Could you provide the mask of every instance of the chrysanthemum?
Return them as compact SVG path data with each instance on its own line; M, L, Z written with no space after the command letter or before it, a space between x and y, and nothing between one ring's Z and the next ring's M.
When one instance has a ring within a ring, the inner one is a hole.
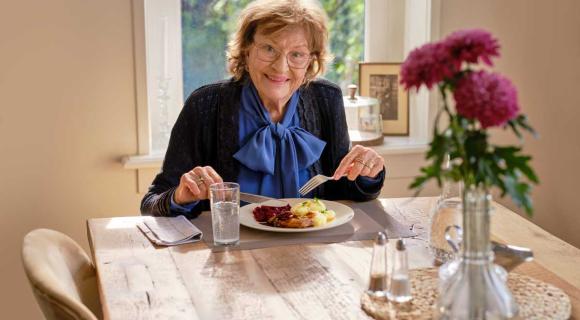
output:
M491 58L494 57L499 57L499 43L489 32L479 29L472 29L468 30L461 30L453 33L444 39L442 43L449 50L451 58L458 68L463 62L474 63L478 63L480 60L491 67L493 64Z
M456 70L449 59L449 55L444 46L440 43L428 43L412 51L402 65L401 74L401 82L407 90L414 87L418 89L421 85L426 85L430 90L434 84L452 76Z
M498 74L490 73L485 71L469 72L457 82L456 87L453 94L456 104L457 113L466 118L478 120L483 128L503 125L509 120L517 116L519 109L517 98L517 91L513 84L507 79Z

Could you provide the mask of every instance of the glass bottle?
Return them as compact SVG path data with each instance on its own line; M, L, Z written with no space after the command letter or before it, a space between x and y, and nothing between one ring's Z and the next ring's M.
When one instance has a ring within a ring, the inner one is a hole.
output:
M398 303L402 303L410 301L412 299L411 292L411 288L409 276L408 259L406 248L403 240L399 239L396 245L396 249L392 263L392 271L390 275L389 288L387 295L388 300Z
M518 307L504 280L496 270L493 260L493 253L490 240L490 207L491 197L487 191L482 188L471 187L465 191L463 204L463 243L461 257L456 271L442 286L436 309L438 319L468 319L472 320L485 319L510 319L516 317L518 313Z
M462 226L462 212L461 208L462 202L461 198L462 186L462 182L457 182L444 177L442 188L442 193L432 210L430 215L429 230L429 249L437 265L443 264L453 259L455 254L452 248L446 239L445 234L446 230L449 230L449 234L454 238L459 238L457 227ZM450 164L449 155L444 163L443 170L450 170Z
M373 252L371 266L369 286L367 292L370 295L376 297L385 297L387 289L387 244L388 240L384 232L379 232L373 245Z

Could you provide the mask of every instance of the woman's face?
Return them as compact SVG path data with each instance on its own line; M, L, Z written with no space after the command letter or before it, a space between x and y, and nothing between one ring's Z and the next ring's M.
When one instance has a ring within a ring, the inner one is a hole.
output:
M282 31L273 36L264 35L260 27L258 27L254 40L248 51L247 64L250 77L258 92L263 104L267 107L280 108L284 106L290 98L293 93L300 87L304 80L306 71L310 62L303 68L289 67L287 59L295 59L303 54L309 59L310 53L305 31L300 27L292 27ZM265 61L273 59L275 57L274 61Z

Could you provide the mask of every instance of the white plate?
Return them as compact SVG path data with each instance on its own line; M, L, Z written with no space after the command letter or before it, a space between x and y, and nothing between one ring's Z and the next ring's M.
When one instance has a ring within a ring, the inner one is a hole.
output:
M333 221L319 227L297 228L286 228L274 227L258 223L253 216L253 209L263 204L269 205L266 203L253 203L240 208L240 224L251 228L266 231L292 233L299 232L310 232L323 230L333 228L349 222L353 218L354 214L353 210L347 206L337 202L325 200L321 200L325 205L327 209L332 210L337 214ZM291 198L289 199L280 199L280 200L288 203L292 206L297 203L312 199L302 198Z

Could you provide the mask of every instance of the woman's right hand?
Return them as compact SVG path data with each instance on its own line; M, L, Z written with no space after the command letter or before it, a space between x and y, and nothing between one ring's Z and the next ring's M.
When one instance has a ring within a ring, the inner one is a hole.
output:
M202 167L199 166L194 168L190 171L185 173L181 176L179 184L174 193L173 199L176 204L181 205L187 204L195 201L207 199L209 198L209 186L214 183L219 183L223 182L221 177L212 167L208 166Z

